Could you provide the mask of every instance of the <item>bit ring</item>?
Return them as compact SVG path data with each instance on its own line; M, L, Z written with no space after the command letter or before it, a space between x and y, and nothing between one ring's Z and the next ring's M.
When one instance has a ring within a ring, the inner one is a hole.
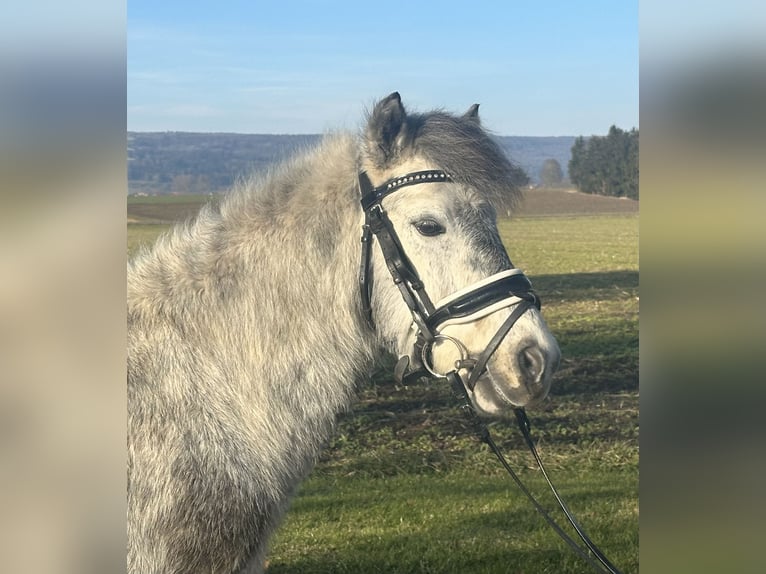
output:
M469 352L465 345L457 339L448 335L440 334L436 334L433 340L426 342L421 351L421 357L423 366L429 373L438 378L446 378L447 373L438 373L435 369L430 360L431 356L430 351L433 344L439 341L447 341L452 343L457 349L460 354L460 359L455 362L455 370L459 369L464 362L469 358Z

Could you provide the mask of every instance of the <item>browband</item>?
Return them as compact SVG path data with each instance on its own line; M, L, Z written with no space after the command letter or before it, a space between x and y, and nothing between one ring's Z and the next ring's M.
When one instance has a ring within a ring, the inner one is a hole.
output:
M404 176L395 177L388 180L378 187L373 188L371 183L365 172L359 173L359 179L362 195L361 200L361 204L364 211L368 210L375 204L379 202L386 196L394 191L410 185L443 181L452 181L452 176L441 170L426 170L410 173Z

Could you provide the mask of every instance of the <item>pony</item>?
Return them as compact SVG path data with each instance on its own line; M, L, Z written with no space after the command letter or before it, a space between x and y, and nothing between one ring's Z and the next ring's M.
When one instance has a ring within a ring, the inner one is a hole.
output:
M431 372L471 366L455 358L456 349L478 355L520 301L515 297L466 320L447 321L438 327L440 340L432 340L427 353L414 351L417 314L406 303L385 256L374 245L369 254L366 291L358 289L360 237L366 215L360 204L360 174L374 186L417 170L443 170L444 180L410 185L376 200L411 267L434 300L446 300L495 274L516 273L496 227L496 205L515 205L524 176L481 126L477 104L460 116L437 110L426 113L408 113L396 92L374 104L359 134L329 133L315 146L272 170L239 182L219 204L205 206L195 219L178 226L128 262L127 310L128 334L128 572L133 573L263 573L269 539L284 516L299 483L308 475L332 432L337 415L351 404L356 383L385 351L417 364L421 355ZM536 404L548 394L560 351L537 308L529 306L499 344L469 394L474 407L484 417L501 417L518 407Z

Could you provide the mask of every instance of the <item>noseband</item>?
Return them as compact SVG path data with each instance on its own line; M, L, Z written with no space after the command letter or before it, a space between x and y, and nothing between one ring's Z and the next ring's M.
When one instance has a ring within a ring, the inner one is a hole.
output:
M448 296L434 306L416 270L404 251L391 222L382 206L382 199L405 186L428 183L453 182L452 175L440 170L424 170L391 179L374 188L365 172L359 172L361 203L365 216L363 228L359 283L363 314L373 329L370 270L372 237L376 238L390 273L412 315L416 338L412 355L400 357L394 372L396 380L408 382L424 376L447 380L464 403L464 409L475 426L478 435L490 448L518 486L557 534L579 555L598 571L613 574L621 574L587 536L561 498L549 478L531 438L529 421L523 408L513 409L526 442L564 514L585 545L584 549L560 528L525 486L507 462L492 438L486 425L481 421L473 408L470 396L477 381L485 371L489 359L516 322L532 306L540 310L541 304L527 277L519 269L510 269L497 273ZM474 358L463 343L457 339L440 333L440 329L450 324L474 322L497 311L516 305L479 356ZM431 350L436 342L451 342L458 350L461 358L455 362L454 369L446 373L437 373L432 365ZM463 368L470 373L465 381L459 372Z

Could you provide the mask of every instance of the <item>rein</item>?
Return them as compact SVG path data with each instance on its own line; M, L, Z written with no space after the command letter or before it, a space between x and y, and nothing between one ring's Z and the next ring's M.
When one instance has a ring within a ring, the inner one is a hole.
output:
M546 521L565 542L597 571L610 574L621 574L590 539L571 513L548 476L531 436L531 425L523 408L514 408L518 425L528 447L566 518L585 545L581 546L562 529L539 503L513 470L492 438L488 428L475 411L469 396L479 378L485 373L488 361L519 318L531 307L541 308L541 303L525 275L518 269L505 270L472 285L448 297L437 307L432 303L416 270L402 248L391 222L382 206L382 200L391 193L409 185L454 181L450 175L440 169L412 172L389 180L375 188L364 171L359 174L361 203L365 216L361 240L362 246L359 276L359 283L363 315L374 330L371 300L372 291L370 271L372 237L376 238L390 273L412 315L413 324L417 331L413 355L400 357L393 373L398 381L410 381L424 376L449 382L463 404L462 408L470 419L481 441L487 444L514 481ZM473 359L462 342L439 332L439 328L451 322L470 322L511 305L515 307L479 356ZM430 363L430 350L434 343L447 340L456 346L461 356L452 370L446 373L437 373ZM465 382L459 372L462 368L471 371Z

